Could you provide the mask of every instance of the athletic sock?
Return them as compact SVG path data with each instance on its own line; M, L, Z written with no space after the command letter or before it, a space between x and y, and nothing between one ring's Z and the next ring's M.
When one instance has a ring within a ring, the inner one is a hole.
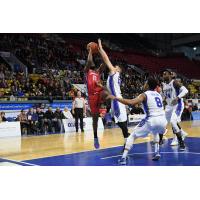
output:
M129 151L133 145L135 138L136 138L134 133L132 133L127 139L124 150L122 157L122 158L126 158L128 154Z
M154 146L154 151L155 153L159 153L159 143L156 142Z
M97 134L98 124L98 115L97 114L93 116L93 128L94 138L97 138Z
M127 138L124 138L124 144L126 144L127 140Z
M177 132L179 133L175 133L177 137L179 144L183 143L181 132Z
M94 131L94 138L97 138L97 131Z
M163 139L163 134L159 134L159 142L160 144Z
M126 147L123 153L122 158L126 158L130 149L126 149Z

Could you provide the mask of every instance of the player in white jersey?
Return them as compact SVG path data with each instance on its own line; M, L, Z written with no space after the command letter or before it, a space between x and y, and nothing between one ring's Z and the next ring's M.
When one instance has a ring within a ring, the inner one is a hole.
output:
M164 80L162 88L163 91L164 99L166 102L165 112L167 121L172 124L172 129L174 134L174 138L171 144L172 145L178 145L179 143L180 149L181 150L185 150L184 137L182 137L188 135L181 128L179 124L181 120L181 116L184 108L183 98L188 92L188 90L178 81L174 79L173 78L173 74L171 70L166 68L163 72L163 78ZM162 140L162 136L161 134L160 140Z
M108 77L106 87L107 85L107 90L113 95L117 97L122 98L121 90L120 87L121 83L120 74L122 70L121 69L119 66L113 66L108 57L102 46L101 41L99 38L98 42L99 48L99 52L104 62L107 66L109 70L109 75ZM116 124L121 128L125 141L125 143L129 135L127 125L127 117L126 106L123 104L114 99L114 100L111 101L111 107L112 115L114 118Z
M161 95L156 91L158 84L157 80L153 79L154 78L149 78L147 82L144 87L144 88L148 89L147 91L141 94L137 97L134 99L126 99L120 98L110 95L109 94L108 98L119 101L120 102L127 105L133 105L142 103L143 105L144 110L146 113L146 118L141 121L134 129L130 136L128 137L122 157L119 161L119 163L124 165L127 163L127 159L128 153L132 146L134 141L138 138L141 137L145 137L150 133L152 133L154 138L154 155L152 159L153 160L159 160L160 156L159 151L159 133L164 133L166 128L167 122L163 106L162 99Z

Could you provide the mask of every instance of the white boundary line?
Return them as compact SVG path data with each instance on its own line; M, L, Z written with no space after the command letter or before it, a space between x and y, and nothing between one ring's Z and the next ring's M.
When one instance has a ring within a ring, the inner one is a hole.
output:
M11 160L12 159L2 158L1 156L0 160L1 159L5 161L7 161L17 164L17 163L21 164L25 164L31 166L40 166L38 165L37 165L25 162L21 161Z
M32 160L40 159L54 157L60 156L71 155L82 153L91 152L104 150L118 147L123 147L123 145L117 145L119 146L114 146L106 148L99 149L89 150L82 151L78 152L67 153L65 154L57 155L42 157L36 158L27 160L27 161Z
M162 154L189 154L200 155L200 153L196 152L159 152ZM145 154L152 154L155 152L145 152L141 153L136 153L128 154L128 156L136 155ZM112 156L100 158L101 159L103 160L113 158L123 156L120 154L118 155Z
M118 146L114 146L106 148L99 149L89 150L82 151L78 152L74 152L65 154L55 155L43 157L42 157L31 159L26 160L29 161L39 159L54 157L60 156L71 155L76 154L89 152L98 151L109 149L118 147L122 147L124 145L116 145ZM102 159L108 159L113 157L117 157L121 156L120 154L118 155L107 157L99 158ZM34 166L39 166L41 165L36 165L28 163L21 161L21 163L22 163ZM151 154L151 152L147 152L145 153L133 153L136 154ZM145 141L140 143L135 143L137 144L141 144L150 142L152 141ZM19 161L10 160L10 161L19 162ZM39 137L37 136L32 136L35 137ZM173 152L168 152L171 153L175 153ZM128 155L132 155L134 154L130 154ZM167 138L170 139L172 138ZM163 153L162 151L161 153ZM180 153L182 153L181 151ZM2 159L4 159L3 157ZM195 152L194 153L195 155Z
M71 155L82 153L90 152L94 151L98 151L114 148L119 147L123 147L123 145L116 145L118 146L113 146L106 148L98 149L88 150L77 152L73 152L64 154L56 155L49 156L36 158L32 159L28 159L27 161L32 160L40 159L54 157L60 156ZM141 142L134 144L136 145L150 142L152 141L143 141L145 142ZM39 137L37 136L32 136L35 137ZM168 138L168 139L172 139L170 138L172 137ZM117 155L116 157L118 157Z

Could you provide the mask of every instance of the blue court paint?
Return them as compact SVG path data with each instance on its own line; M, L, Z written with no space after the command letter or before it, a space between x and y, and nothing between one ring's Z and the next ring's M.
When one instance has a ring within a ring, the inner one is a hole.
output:
M187 151L183 152L179 152L178 147L171 147L170 145L171 139L165 142L165 144L160 148L161 154L161 159L158 161L152 161L152 156L153 148L150 142L147 143L135 144L133 148L129 154L129 161L128 165L133 166L200 166L200 138L186 138ZM84 152L65 155L55 156L50 157L23 161L27 163L44 166L119 166L117 161L120 157L120 154L122 150L122 147L115 147L111 148L97 150Z

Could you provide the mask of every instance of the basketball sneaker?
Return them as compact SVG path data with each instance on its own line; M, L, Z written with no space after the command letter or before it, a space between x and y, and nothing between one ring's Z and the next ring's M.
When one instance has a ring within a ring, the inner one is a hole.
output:
M188 135L188 133L182 130L181 129L182 139L182 140L186 140L185 139Z
M94 145L95 149L99 149L100 147L99 141L98 138L94 138Z
M154 161L158 161L160 159L161 155L157 152L158 153L155 153L152 159Z
M127 157L125 158L121 158L118 160L118 164L122 165L126 165L128 160Z
M183 143L182 141L179 145L179 150L181 151L185 151L186 149L184 141Z
M175 134L171 144L169 145L173 146L177 146L178 144L178 140ZM184 141L188 134L188 133L182 130L181 129L182 140Z
M170 145L173 146L177 146L178 144L178 140L175 134L174 137Z
M160 138L159 143L160 146L164 144L164 142L162 138L161 140Z

